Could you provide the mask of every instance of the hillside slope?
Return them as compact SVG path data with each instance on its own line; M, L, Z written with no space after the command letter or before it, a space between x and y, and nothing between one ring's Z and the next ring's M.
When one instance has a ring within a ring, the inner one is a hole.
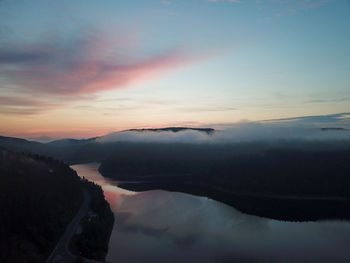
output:
M91 203L90 209L98 215L98 223L89 224L89 228L98 229L102 237L99 247L91 245L89 253L83 253L84 256L96 259L104 259L108 248L108 241L113 222L113 215L104 197L100 187L78 177L75 171L61 161L57 161L51 158L32 155L15 153L1 148L0 150L0 263L44 262L56 244L68 224L76 214L82 203L82 189L87 189L89 193L94 199ZM84 243L95 242L96 238L84 230L85 235L83 239ZM109 220L99 220L104 217Z

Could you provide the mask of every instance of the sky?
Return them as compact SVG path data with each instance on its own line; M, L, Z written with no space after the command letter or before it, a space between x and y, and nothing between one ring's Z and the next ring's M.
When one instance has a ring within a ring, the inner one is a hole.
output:
M44 136L61 138L66 137L79 138L97 136L116 131L133 128L180 126L200 127L232 124L241 122L314 116L337 116L350 111L350 0L229 0L109 1L105 0L95 1L0 0L0 135L32 138Z

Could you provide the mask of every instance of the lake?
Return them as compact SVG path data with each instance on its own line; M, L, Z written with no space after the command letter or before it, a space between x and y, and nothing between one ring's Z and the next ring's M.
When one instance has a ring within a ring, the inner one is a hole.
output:
M285 222L243 214L232 207L210 199L181 193L156 190L137 193L118 188L118 182L103 177L98 171L98 163L71 165L78 174L102 186L105 196L111 207L115 216L115 222L110 241L108 254L106 260L110 262L126 263L142 262L146 263L215 262L236 262L240 263L249 262L350 262L350 221L292 222Z

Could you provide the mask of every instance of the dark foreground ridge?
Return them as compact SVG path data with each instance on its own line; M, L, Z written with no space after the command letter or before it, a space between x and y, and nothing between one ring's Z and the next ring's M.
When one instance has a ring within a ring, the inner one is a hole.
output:
M326 219L350 219L350 189L347 187L350 183L349 169L350 157L350 150L335 150L313 151L286 149L273 149L254 153L238 154L228 147L199 145L195 146L154 145L150 147L138 145L127 151L115 151L113 156L102 163L99 170L105 176L111 177L121 182L120 187L130 190L139 191L158 189L183 192L202 196L206 196L234 207L245 213L282 220L297 221L304 221Z
M88 216L87 211L95 216L88 224L83 224L82 234L75 237L75 253L91 259L104 260L108 249L108 243L114 220L113 215L104 197L100 187L77 176L76 172L62 162L51 158L34 155L16 153L0 148L0 252L0 262L4 263L41 262L51 262L49 257L54 251L59 252L55 262L70 262L77 257L68 251L69 240L76 230L76 226L80 219ZM98 239L99 245L92 245ZM92 235L93 230L100 236Z
M89 210L91 198L89 193L83 188L83 202L79 210L71 222L67 226L63 234L55 247L46 261L46 263L61 262L73 262L76 258L69 249L68 245L71 239L74 234L79 228L81 219L86 216Z
M114 220L114 216L107 201L105 200L102 188L98 185L83 178L82 182L90 195L89 211L81 221L81 232L74 235L69 245L73 253L89 259L104 261L108 251L109 239L113 228Z

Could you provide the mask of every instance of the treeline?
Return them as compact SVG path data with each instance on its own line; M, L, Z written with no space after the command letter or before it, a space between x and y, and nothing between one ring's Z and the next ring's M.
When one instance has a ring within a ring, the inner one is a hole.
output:
M99 171L105 175L121 180L150 180L180 182L206 182L236 192L289 195L298 194L338 196L350 197L350 190L344 186L350 183L349 171L350 155L350 150L335 150L313 151L286 149L270 149L257 152L241 153L235 147L229 146L185 145L169 145L161 144L155 145L136 144L115 149L113 156L102 162Z
M74 171L62 162L49 158L32 155L18 154L4 150L0 150L0 262L22 263L23 262L44 262L68 224L77 212L82 202L81 187L81 183L79 178Z
M102 188L98 185L85 179L82 180L85 188L89 191L91 197L90 206L91 211L82 221L82 233L74 235L70 244L72 251L86 258L104 261L108 251L108 245L114 222L114 216L107 201L105 200Z

